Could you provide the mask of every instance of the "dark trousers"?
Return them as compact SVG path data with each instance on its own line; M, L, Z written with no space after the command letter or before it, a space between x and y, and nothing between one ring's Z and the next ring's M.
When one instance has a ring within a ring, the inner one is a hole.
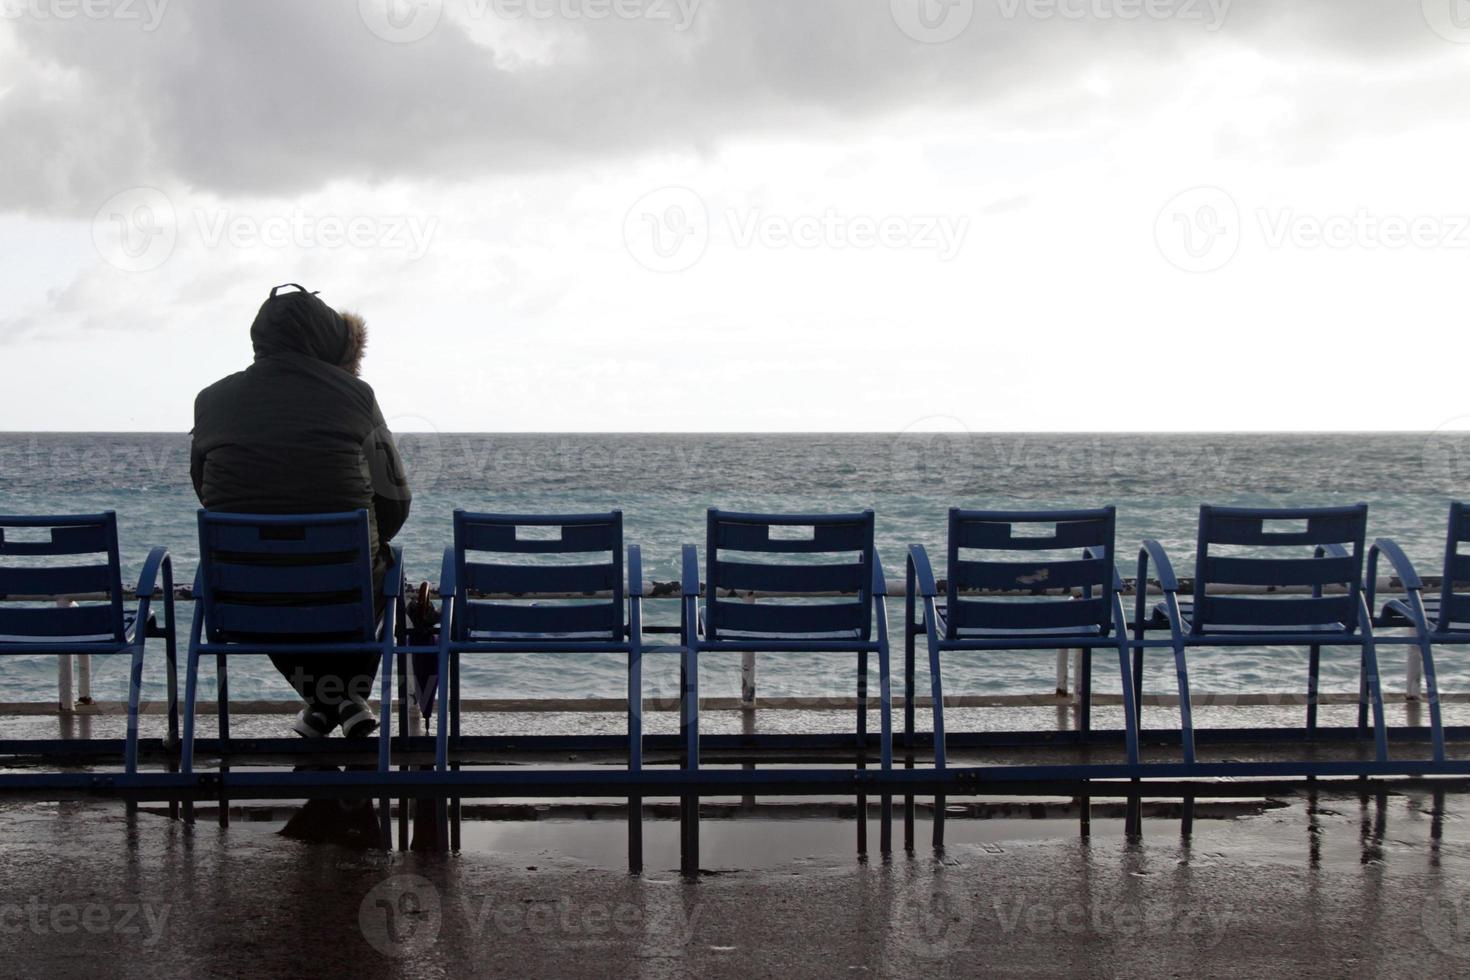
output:
M309 706L324 711L330 719L337 719L339 707L350 697L368 700L371 696L381 659L380 653L346 653L340 654L287 652L269 655L273 665ZM385 605L382 590L385 567L376 567L375 572L375 609L381 625Z

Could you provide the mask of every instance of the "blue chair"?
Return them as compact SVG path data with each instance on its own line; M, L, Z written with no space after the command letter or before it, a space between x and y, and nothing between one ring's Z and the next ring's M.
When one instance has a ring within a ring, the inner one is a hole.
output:
M187 656L182 771L192 775L199 663L205 655L216 655L220 745L227 752L230 735L226 657L236 655L264 655L288 650L319 654L382 653L378 772L387 773L390 762L392 661L403 581L401 550L394 547L394 562L383 583L384 611L377 613L367 510L311 515L266 515L232 514L200 510L198 517L200 556L194 589L195 611Z
M125 608L115 512L67 516L0 516L0 597L25 597L28 603L0 602L0 654L131 655L124 768L128 774L136 773L138 758L138 717L146 641L151 638L165 639L169 704L168 745L178 745L175 625L171 560L166 548L154 547L145 561L134 592L137 607ZM165 623L161 627L152 608L152 597L161 575ZM17 564L13 559L40 559Z
M1360 651L1359 732L1365 732L1371 706L1377 760L1387 761L1387 739L1371 616L1362 587L1367 508L1365 504L1341 507L1271 509L1201 506L1192 599L1180 601L1180 584L1164 548L1156 541L1145 541L1139 555L1135 615L1134 697L1141 714L1144 649L1165 647L1174 651L1184 763L1194 764L1196 756L1186 659L1187 649L1308 646L1307 732L1316 732L1320 651L1323 646L1357 647ZM1151 562L1164 597L1149 609L1146 586ZM1168 629L1168 640L1147 641L1146 630ZM1293 588L1294 594L1261 594L1266 590Z
M1367 600L1370 609L1376 609L1377 568L1380 556L1388 560L1404 591L1402 595L1387 599L1374 621L1376 627L1412 630L1406 641L1417 647L1429 700L1433 761L1444 761L1445 749L1441 707L1433 650L1435 644L1470 644L1470 592L1460 590L1470 582L1470 555L1459 554L1460 543L1470 540L1470 507L1460 502L1451 502L1443 558L1441 583L1437 594L1425 596L1425 586L1414 565L1396 542L1388 538L1378 538L1369 550L1366 580ZM1378 636L1379 642L1405 642L1397 637Z
M454 511L454 545L445 551L439 586L443 601L437 655L442 696L436 733L436 769L447 771L449 740L460 738L459 655L516 652L559 652L592 655L617 653L626 657L628 677L628 764L631 771L642 770L641 714L642 590L641 552L637 545L626 546L626 590L622 513L562 515L520 515Z
M686 771L699 770L698 666L701 655L750 652L837 653L858 654L856 736L860 747L867 742L868 657L877 653L880 691L880 764L885 773L892 768L890 657L885 601L887 592L880 559L874 544L874 512L816 515L784 515L737 513L710 509L707 514L705 599L699 606L699 557L696 545L683 546L683 594L680 731ZM685 798L683 857L686 871L697 865L697 797ZM883 796L882 851L889 850L891 796ZM769 597L750 602L736 596L752 592ZM812 557L842 558L812 564ZM807 563L791 563L794 555Z
M1139 762L1133 680L1129 662L1130 647L1121 595L1122 582L1115 565L1115 507L1101 509L1042 511L949 511L945 589L942 604L928 555L922 544L910 545L906 571L905 630L905 736L912 746L914 733L915 641L919 634L927 634L933 710L934 762L938 770L946 767L942 672L944 655L985 651L1078 648L1084 651L1079 686L1079 729L1090 732L1092 650L1102 647L1116 648L1122 682L1127 762ZM1026 560L996 554L1026 552Z

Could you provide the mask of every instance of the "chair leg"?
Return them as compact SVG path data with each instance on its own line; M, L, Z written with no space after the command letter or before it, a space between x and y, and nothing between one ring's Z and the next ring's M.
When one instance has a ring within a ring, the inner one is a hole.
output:
M136 774L138 759L139 712L143 669L144 647L140 644L134 650L131 660L129 676L129 692L127 720L127 733L125 747L125 770L128 775Z
M1192 708L1184 647L1176 642L1174 649L1178 684L1183 760L1186 764L1193 764L1196 760L1194 734L1192 720Z
M1136 765L1140 762L1139 749L1139 738L1137 714L1137 706L1134 683L1130 668L1130 654L1126 646L1120 645L1118 652L1119 659L1125 730L1125 747L1128 765Z
M1088 646L1081 649L1081 665L1077 682L1078 712L1078 729L1085 736L1091 733L1092 662L1093 647Z
M378 771L383 774L388 773L391 767L392 699L393 685L392 681L393 669L393 659L390 651L385 651L381 672L380 719Z
M228 771L230 728L227 658L224 653L216 654L218 721L218 731L221 755L220 770L222 774ZM221 779L218 803L218 822L220 827L228 827L230 818L228 801L224 794L225 782Z
M1320 645L1310 645L1309 650L1309 669L1306 716L1306 726L1310 734L1314 736L1317 729L1320 673Z
M1144 664L1144 648L1139 645L1134 647L1133 656L1133 667L1132 671L1134 694L1133 699L1136 723L1141 732L1142 726L1143 688Z
M905 697L904 720L905 769L914 768L915 704L915 660L917 631L913 623L915 605L912 587L907 590L905 605L904 693ZM904 814L904 849L911 852L914 848L915 818L915 796L911 793L906 793L903 798Z
M449 656L446 649L441 648L437 654L438 662L437 672L438 682L438 703L436 734L435 767L438 772L448 772L448 737L447 716L449 712L449 700L447 686Z
M1427 640L1422 640L1418 651L1421 657L1422 673L1426 695L1429 701L1431 727L1432 757L1435 762L1445 762L1445 743L1436 670L1431 645ZM1415 655L1411 649L1410 656Z
M1360 713L1371 705L1374 732L1375 754L1378 761L1383 762L1388 760L1386 723L1385 722L1380 679L1375 646L1371 639L1366 638L1363 647L1363 679L1362 683L1367 695L1367 702L1360 707Z
M880 764L886 776L892 769L892 743L890 653L885 641L879 649L880 742ZM886 792L880 796L880 854L887 856L892 850L892 821L893 799L892 794Z

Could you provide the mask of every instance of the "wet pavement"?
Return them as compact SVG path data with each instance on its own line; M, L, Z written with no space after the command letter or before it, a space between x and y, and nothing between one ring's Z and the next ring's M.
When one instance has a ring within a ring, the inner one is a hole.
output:
M466 806L460 853L388 853L370 847L371 805L329 801L237 807L227 829L203 812L192 828L151 805L131 813L115 802L0 806L1 956L12 976L676 977L1041 976L1440 976L1470 971L1470 797L1419 783L1361 794L1350 787L1248 800L1197 801L1187 830L1179 801L1145 801L1140 833L1127 835L1120 801L1094 801L1085 837L1076 801L985 801L949 813L946 849L929 849L927 819L919 819L914 852L858 859L852 820L822 812L822 805L741 807L704 822L704 871L695 879L677 874L677 822L650 814L644 825L649 870L636 877L622 871L624 823L609 813L532 803L534 819L508 805Z

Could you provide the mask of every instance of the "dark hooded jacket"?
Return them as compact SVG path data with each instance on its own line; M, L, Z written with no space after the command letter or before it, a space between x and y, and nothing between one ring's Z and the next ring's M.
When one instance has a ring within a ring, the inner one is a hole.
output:
M241 513L318 513L368 509L378 570L387 566L387 544L407 520L411 498L402 463L370 386L339 365L349 362L357 342L340 314L306 291L282 292L280 286L261 307L250 331L256 358L251 366L204 389L196 398L190 472L200 502L208 509Z

